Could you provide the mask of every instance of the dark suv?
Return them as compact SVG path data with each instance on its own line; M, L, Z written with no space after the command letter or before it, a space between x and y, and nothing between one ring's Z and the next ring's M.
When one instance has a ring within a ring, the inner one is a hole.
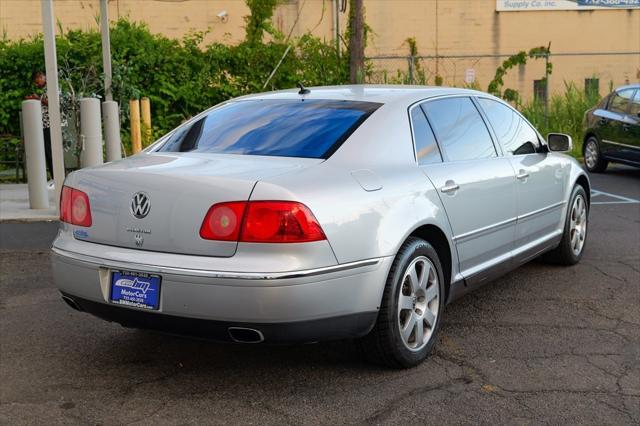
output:
M591 172L601 172L605 170L609 162L621 163L640 167L640 84L623 86L618 88L600 101L598 105L585 113L585 134L583 151L586 168Z

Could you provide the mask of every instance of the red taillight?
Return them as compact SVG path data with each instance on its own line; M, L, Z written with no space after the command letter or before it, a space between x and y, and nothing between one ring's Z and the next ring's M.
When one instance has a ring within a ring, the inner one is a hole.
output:
M252 201L248 202L234 202L217 204L211 207L207 213L200 230L200 236L205 239L227 241L234 241L258 243L287 243L320 241L326 238L318 222L309 209L301 203L289 201Z
M89 199L86 193L76 189L65 186L63 186L61 195L60 208L60 220L64 222L79 226L88 227L92 226L92 220Z
M319 224L309 209L301 203L288 201L253 201L248 203L248 209L241 235L240 241L245 242L278 243L301 242L308 242L324 240L325 236Z
M201 226L200 235L203 239L227 241L237 241L240 233L240 229L246 205L246 202L227 202L213 205L207 213Z

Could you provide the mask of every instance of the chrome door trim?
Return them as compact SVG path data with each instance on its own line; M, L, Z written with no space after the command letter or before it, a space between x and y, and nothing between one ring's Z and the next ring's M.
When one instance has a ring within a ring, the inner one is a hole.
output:
M227 279L256 280L275 280L308 277L376 265L381 262L381 258L375 258L319 268L295 271L277 272L251 272L217 271L152 265L123 261L113 261L64 250L56 247L52 247L52 252L59 256L81 262L108 268L129 270L145 272L151 272L212 278Z
M640 150L640 146L635 146L612 141L603 139L602 142L609 144L620 146L633 149L636 150Z
M517 216L491 225L461 234L453 237L452 240L457 243L458 242L475 238L476 237L490 233L497 229L506 227L517 222Z
M561 201L548 206L547 206L543 208L526 213L517 217L517 221L520 222L528 219L534 216L556 209L565 205L567 201Z
M560 202L556 203L534 211L503 221L459 235L453 237L452 240L456 243L464 240L468 240L494 231L512 224L526 220L532 217L555 209L565 205L565 200Z

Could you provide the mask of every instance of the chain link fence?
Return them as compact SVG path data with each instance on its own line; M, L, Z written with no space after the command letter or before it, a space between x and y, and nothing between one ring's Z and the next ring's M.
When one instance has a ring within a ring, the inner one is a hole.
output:
M472 88L486 90L498 67L512 55L492 54L483 55L445 55L403 56L385 55L369 57L367 61L367 69L366 82L377 84L403 84L440 85ZM640 51L629 52L550 53L547 59L552 63L553 71L549 77L550 91L562 91L565 82L574 82L577 87L593 89L594 81L600 82L598 89L604 96L610 87L640 80ZM539 93L536 82L545 79L545 56L537 59L529 58L526 65L520 65L510 69L504 79L504 88L512 88L520 92L524 99L540 96L548 97L548 93Z

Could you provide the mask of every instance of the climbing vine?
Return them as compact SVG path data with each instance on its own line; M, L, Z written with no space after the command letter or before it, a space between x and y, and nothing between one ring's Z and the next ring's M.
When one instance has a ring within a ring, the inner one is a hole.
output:
M550 43L547 47L543 46L536 47L531 49L527 52L523 51L509 57L497 68L494 78L489 84L487 91L492 94L511 102L520 103L520 94L514 89L506 88L503 92L504 81L503 79L507 72L509 70L517 65L526 65L528 59L533 59L548 58L550 54ZM545 72L545 77L541 78L546 85L547 76L552 73L552 63L547 61Z
M250 14L244 18L246 23L246 42L251 45L257 45L261 43L265 30L268 34L273 32L273 28L271 21L275 9L282 0L246 0L246 3L250 10Z

